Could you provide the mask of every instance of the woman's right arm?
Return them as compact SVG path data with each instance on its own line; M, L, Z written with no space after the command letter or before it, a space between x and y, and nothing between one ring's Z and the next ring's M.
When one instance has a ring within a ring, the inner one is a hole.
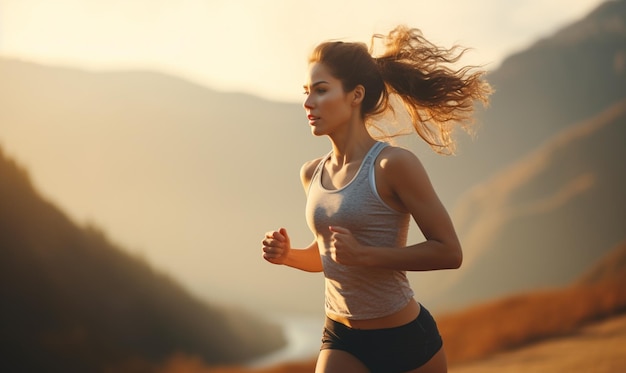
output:
M285 228L282 228L277 231L267 232L263 241L263 258L271 263L285 265L302 270L310 272L321 272L323 269L318 247L317 241L313 241L308 247L301 249L292 249L289 237ZM308 193L309 185L315 169L322 158L307 162L303 165L300 171L301 181L306 194Z
M306 248L302 249L291 248L290 240L285 227L279 230L266 233L265 239L263 241L263 258L269 262L275 264L285 265L305 271L312 272L321 272L323 268L316 240Z

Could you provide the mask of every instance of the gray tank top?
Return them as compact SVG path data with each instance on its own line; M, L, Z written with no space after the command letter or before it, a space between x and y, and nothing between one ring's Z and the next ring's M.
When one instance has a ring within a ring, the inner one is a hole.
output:
M408 232L410 215L396 211L387 205L380 197L376 189L375 176L375 160L387 143L377 142L368 152L354 178L345 186L336 190L327 190L322 184L321 177L324 165L332 153L322 159L314 172L309 188L306 209L306 219L317 240L323 265L325 278L325 308L328 313L352 319L370 319L390 315L406 306L414 294L406 277L405 271L368 267L347 266L336 263L329 255L330 236L329 225L339 226L349 229L360 243L370 246L405 247Z

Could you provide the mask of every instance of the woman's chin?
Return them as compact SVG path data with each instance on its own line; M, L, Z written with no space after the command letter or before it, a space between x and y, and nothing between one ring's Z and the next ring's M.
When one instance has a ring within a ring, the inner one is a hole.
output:
M312 126L314 127L311 127L311 133L315 136L319 137L320 136L326 135L327 134L320 129L321 128L316 127Z

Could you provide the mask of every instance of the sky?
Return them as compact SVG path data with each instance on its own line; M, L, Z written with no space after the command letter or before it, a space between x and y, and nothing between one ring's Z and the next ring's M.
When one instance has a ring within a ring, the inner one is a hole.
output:
M585 15L605 0L473 0L389 0L385 1L359 0L320 0L314 1L280 0L0 0L0 56L48 64L95 70L146 69L175 75L217 90L245 92L272 100L301 102L307 55L317 43L332 39L368 42L374 33L386 33L399 23L419 28L428 39L443 46L459 44L473 49L465 58L466 63L485 65L487 69L495 69L507 55L523 49L542 37L547 37L564 25Z

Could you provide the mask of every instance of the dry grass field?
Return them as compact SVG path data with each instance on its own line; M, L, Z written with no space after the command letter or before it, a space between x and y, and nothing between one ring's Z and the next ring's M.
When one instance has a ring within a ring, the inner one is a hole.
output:
M574 372L597 373L609 373L626 372L626 315L621 315L610 319L589 325L569 335L546 340L524 347L510 351L503 352L474 362L451 366L449 373L519 373Z
M540 291L517 295L472 307L453 314L443 316L438 319L440 330L445 342L448 356L451 363L456 363L478 359L500 352L527 345L546 339L570 334L591 323L617 315L626 311L626 272L609 279L590 284L577 284L561 289Z

